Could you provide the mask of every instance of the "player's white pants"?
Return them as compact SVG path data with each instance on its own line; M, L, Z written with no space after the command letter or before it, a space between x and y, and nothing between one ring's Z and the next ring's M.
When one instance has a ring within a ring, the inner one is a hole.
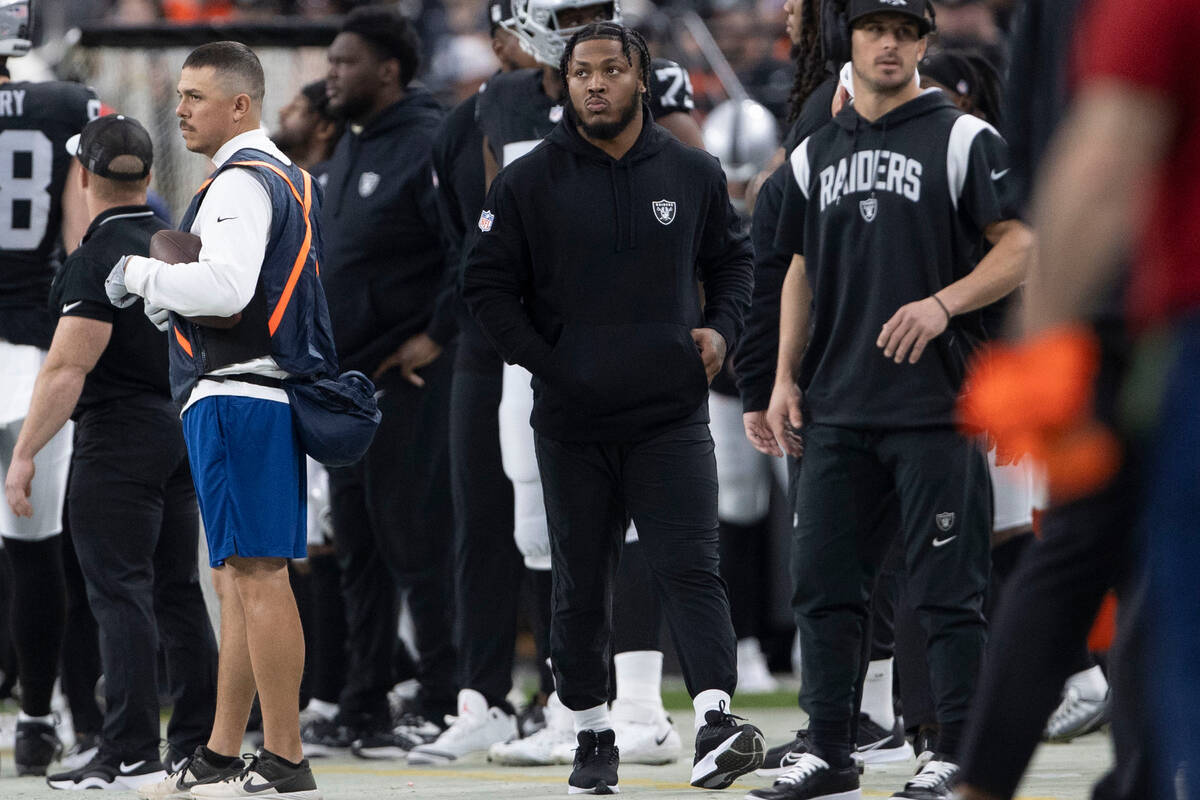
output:
M0 502L0 536L29 541L39 541L61 533L63 508L73 440L73 423L69 422L38 452L34 459L36 473L32 483L30 501L35 511L32 518L16 517L6 502ZM13 450L32 399L33 386L47 352L32 346L15 345L0 341L0 431L0 482L6 478Z
M513 484L514 498L514 539L528 569L549 570L551 566L549 538L542 487L536 458L533 431L529 423L533 402L530 373L522 367L504 364L502 396L499 408L499 426L502 463L506 475ZM637 541L635 527L630 524L625 541Z
M718 516L721 521L739 525L751 525L763 519L767 515L773 479L787 487L786 460L765 455L755 450L746 437L740 399L710 392L709 398L710 428L714 442L718 479Z

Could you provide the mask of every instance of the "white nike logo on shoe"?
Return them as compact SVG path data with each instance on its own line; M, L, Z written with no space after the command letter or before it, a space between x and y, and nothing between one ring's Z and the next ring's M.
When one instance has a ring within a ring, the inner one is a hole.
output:
M119 769L122 774L129 774L136 770L145 764L147 760L141 760L132 764L127 764L122 761L119 766Z
M941 547L949 543L957 538L957 535L943 539L935 538L932 543L934 547Z

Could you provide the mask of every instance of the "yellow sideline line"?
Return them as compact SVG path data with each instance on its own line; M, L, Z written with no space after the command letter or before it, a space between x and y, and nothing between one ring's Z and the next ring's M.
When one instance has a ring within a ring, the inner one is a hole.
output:
M312 770L317 774L376 775L382 777L418 777L466 779L512 783L561 783L564 779L562 775L532 775L522 772L463 771L455 769L425 769L421 768L381 769L363 767L335 766L326 767L316 764ZM636 786L641 788L686 790L694 788L687 784L640 778L621 778L621 786ZM1015 800L1060 800L1060 798L1048 796L1021 796ZM869 797L890 797L890 793L867 790L862 795Z

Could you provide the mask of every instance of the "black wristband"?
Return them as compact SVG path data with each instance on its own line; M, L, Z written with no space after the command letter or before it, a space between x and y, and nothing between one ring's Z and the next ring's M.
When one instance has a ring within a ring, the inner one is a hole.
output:
M952 316L948 309L936 294L931 295L932 299L934 299L941 308L946 315L947 319L947 323L951 322Z

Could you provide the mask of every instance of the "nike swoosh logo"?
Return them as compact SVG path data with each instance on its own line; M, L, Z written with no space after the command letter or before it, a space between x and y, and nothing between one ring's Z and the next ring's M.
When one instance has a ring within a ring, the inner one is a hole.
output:
M72 303L67 304L62 307L62 313L64 314L68 313L75 308L81 305L83 301L76 301Z
M1011 168L998 172L994 171L990 172L992 181L998 180L1003 177L1009 172Z
M874 742L856 747L856 751L861 753L872 751L881 747L885 744L890 741L892 737L890 735L886 737Z
M932 543L934 547L941 547L949 543L957 538L957 535L943 539L935 538Z
M253 777L247 779L242 788L247 794L273 788L280 782L278 781L267 781L257 784L254 781Z
M141 760L132 764L127 764L122 761L119 766L119 769L122 774L129 774L146 764L146 760Z
M218 216L215 222L219 223L233 219L237 219L237 216L223 217Z
M660 746L666 741L669 736L671 731L668 730L661 738L657 737L655 738L655 742L656 746Z
M783 755L781 759L781 766L787 766L795 764L799 762L804 754L805 753L791 751Z

